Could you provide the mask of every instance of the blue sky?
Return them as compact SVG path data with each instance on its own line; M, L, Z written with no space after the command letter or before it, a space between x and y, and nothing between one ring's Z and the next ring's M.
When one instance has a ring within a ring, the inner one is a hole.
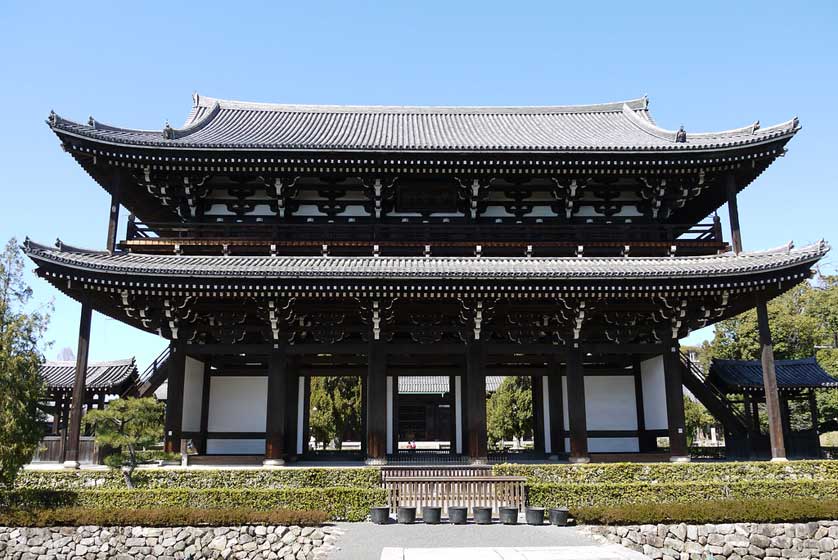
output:
M57 237L77 246L104 247L109 198L60 147L44 122L50 110L82 121L92 114L98 121L140 128L162 128L165 119L180 124L190 109L192 91L215 97L292 103L473 105L562 104L602 102L650 95L652 113L661 126L692 131L728 129L760 120L764 126L799 115L803 129L789 146L789 153L766 171L739 199L745 249L769 248L794 240L798 245L824 238L838 244L836 147L838 135L838 2L785 2L488 2L232 2L5 2L0 15L0 98L4 130L0 137L0 240L27 236L49 244ZM91 356L94 360L136 355L142 368L166 345L164 341L98 315L93 324ZM38 301L55 300L55 314L47 337L55 343L45 354L51 359L65 345L75 349L79 306L40 280L32 278ZM835 272L835 257L828 257L821 270Z

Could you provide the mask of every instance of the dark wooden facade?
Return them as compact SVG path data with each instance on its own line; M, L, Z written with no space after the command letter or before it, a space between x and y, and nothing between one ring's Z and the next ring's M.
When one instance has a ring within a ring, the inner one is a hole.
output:
M828 249L827 244L743 254L734 197L773 162L799 128L796 119L767 129L754 125L720 133L678 135L652 124L646 99L592 106L533 108L415 108L283 106L222 101L197 97L186 126L157 132L120 129L94 121L79 124L52 114L49 123L66 149L111 196L107 251L95 252L60 244L54 248L27 242L26 249L42 277L89 308L171 340L166 446L174 451L183 437L218 439L234 436L264 440L266 461L277 464L301 449L300 379L309 374L361 375L364 379L366 455L371 462L384 461L393 432L387 385L400 375L449 374L458 388L453 447L476 462L486 460L485 380L487 373L537 375L544 398L537 433L546 455L587 461L588 439L598 435L587 428L586 381L589 371L634 372L639 362L663 356L665 406L673 457L686 457L681 394L689 372L679 358L677 340L695 329L747 310L801 282ZM267 376L265 430L215 434L205 419L211 396L202 395L202 420L197 431L183 429L187 358L201 361L207 371L203 393L216 375ZM734 247L731 254L714 212L727 201L731 209ZM131 211L125 240L116 239L119 204ZM634 429L620 431L643 442L653 437L640 417ZM555 398L566 387L568 426Z

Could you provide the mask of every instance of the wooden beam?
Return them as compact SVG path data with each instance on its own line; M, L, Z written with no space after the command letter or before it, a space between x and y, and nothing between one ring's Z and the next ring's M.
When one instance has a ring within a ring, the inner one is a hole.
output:
M763 373L763 378L772 460L781 461L786 460L786 450L784 440L775 365L774 361L773 344L771 335L766 301L763 295L758 294L756 306L761 354L761 362Z
M670 461L683 462L689 461L689 454L687 446L684 406L683 381L683 365L681 361L677 340L672 339L670 349L663 354L665 393L669 439L670 443Z
M732 247L736 254L742 253L742 243L739 216L737 197L737 190L736 178L733 173L729 173L724 177L731 233Z
M285 393L287 389L287 357L284 346L282 344L271 353L269 360L268 372L265 459L262 463L267 466L278 466L284 464L286 420L286 404Z
M465 413L467 453L472 463L477 464L486 464L488 459L486 409L486 380L484 367L485 353L483 344L479 341L471 341L466 346L466 372Z
M170 346L170 354L168 362L169 371L166 407L164 448L167 453L180 453L182 423L186 357L185 347L183 343L173 341Z
M384 345L379 342L369 342L368 347L368 371L366 379L366 414L367 464L386 464L386 426L387 420L386 416L387 408L386 357Z
M582 361L582 351L578 348L573 348L567 354L566 364L567 372L567 385L570 433L570 455L569 459L571 463L585 463L589 462L587 435L584 372Z
M71 403L69 424L67 432L67 439L64 452L65 457L63 464L65 468L79 469L79 454L81 426L86 389L86 373L88 366L89 345L92 314L92 307L89 299L83 298L80 316L75 375Z

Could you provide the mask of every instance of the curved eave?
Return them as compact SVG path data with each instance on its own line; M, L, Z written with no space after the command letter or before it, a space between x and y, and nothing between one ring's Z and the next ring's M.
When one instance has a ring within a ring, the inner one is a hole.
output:
M142 280L153 283L165 279L179 283L206 282L344 282L362 281L371 284L379 282L447 282L451 283L486 282L496 285L526 282L574 283L578 282L681 283L718 285L721 281L737 283L737 279L747 277L749 284L757 276L782 275L782 271L812 266L829 251L829 246L823 242L796 249L788 247L768 251L713 256L644 258L638 257L530 258L476 257L363 257L167 256L120 253L112 255L75 250L71 251L47 247L27 240L23 249L40 267L66 278L103 276L118 284L136 286Z

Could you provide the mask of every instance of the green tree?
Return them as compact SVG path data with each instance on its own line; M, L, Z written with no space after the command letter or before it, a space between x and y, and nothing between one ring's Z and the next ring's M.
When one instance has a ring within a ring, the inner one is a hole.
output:
M26 311L33 292L24 279L24 261L15 239L11 239L0 253L0 485L7 485L12 483L20 468L30 460L43 432L42 420L43 415L39 407L44 395L44 386L39 374L39 367L43 359L39 349L48 321L48 311Z
M345 376L318 376L311 379L309 429L316 442L322 444L324 448L331 443L338 449L342 448L344 438L349 432L359 433L361 426L361 381L359 377Z
M130 488L134 488L132 474L138 464L136 450L158 443L163 433L163 424L164 404L151 397L145 398L121 398L110 401L104 409L88 411L84 418L84 423L93 429L97 443L101 446L108 446L120 449L119 453L107 457L105 463L112 468L121 468L126 484Z
M684 395L685 428L688 446L693 446L697 432L706 432L717 423L715 420L702 404Z
M504 378L496 392L487 401L487 436L492 445L496 446L503 440L515 439L519 441L526 435L532 432L533 424L532 379L528 376L509 376Z

